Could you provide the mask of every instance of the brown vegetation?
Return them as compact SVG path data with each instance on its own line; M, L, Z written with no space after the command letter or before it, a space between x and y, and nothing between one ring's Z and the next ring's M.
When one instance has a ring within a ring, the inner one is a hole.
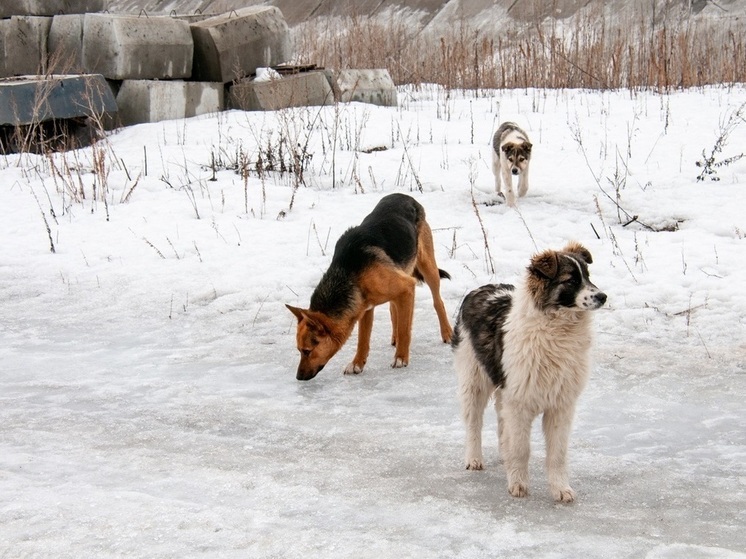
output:
M746 35L744 25L736 19L705 20L679 16L662 19L640 15L636 21L611 21L602 14L578 16L572 20L544 20L541 24L503 23L501 29L488 34L471 27L468 21L457 21L449 31L440 34L412 25L411 20L392 13L389 17L319 18L296 28L296 52L300 53L298 62L315 63L331 68L387 68L397 85L431 83L459 89L502 88L553 88L630 89L651 88L660 90L701 86L709 84L746 82Z

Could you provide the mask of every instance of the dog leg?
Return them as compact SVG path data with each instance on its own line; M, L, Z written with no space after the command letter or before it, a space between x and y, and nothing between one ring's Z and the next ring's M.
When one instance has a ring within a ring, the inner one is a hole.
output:
M504 430L504 420L502 416L502 390L498 388L494 392L494 408L496 413L498 446L499 454L499 461L503 462L505 454L504 443L505 437L503 432Z
M528 190L529 185L528 180L529 169L528 165L521 173L519 177L518 188L518 197L524 197Z
M524 497L528 495L528 465L530 454L530 440L531 424L534 416L519 406L504 403L503 414L505 420L503 449L505 450L504 461L508 482L508 492L515 497Z
M396 306L396 347L394 361L391 366L395 368L406 367L409 361L409 354L411 339L411 334L414 306L414 285L412 284L408 289L391 302Z
M395 308L391 311L392 319L395 324L395 330L392 339L396 344L395 359L392 367L402 367L407 366L409 359L409 351L414 304L415 289L417 282L415 278L402 270L389 265L377 264L368 268L365 273L360 275L359 288L370 305L379 305L387 302ZM372 326L372 317L371 325L368 329L368 340Z
M574 411L574 405L570 409L552 410L545 411L542 422L546 445L546 470L551 494L555 501L569 503L574 501L575 494L569 483L569 478L567 468L567 454L569 438Z
M454 361L457 373L459 388L459 397L462 415L466 428L465 451L465 464L467 470L483 470L482 433L484 411L488 401L490 391L484 380L484 375L480 370L470 344L463 343L455 350Z
M504 183L505 193L506 202L509 207L515 207L516 197L512 184L512 177L508 168L504 167L502 169L502 179Z
M362 372L368 357L370 346L370 340L374 316L374 310L372 308L364 312L359 320L358 325L358 341L356 353L352 362L348 364L344 371L344 374L358 374Z
M492 170L493 172L495 183L495 190L498 197L502 196L501 181L501 170L499 161L493 158Z
M435 258L434 244L431 230L427 222L423 221L419 225L417 256L416 266L430 290L432 295L434 307L438 318L442 340L446 343L450 343L453 333L452 327L449 322L447 312L439 291L440 289L440 273Z
M392 327L391 342L392 347L397 345L396 335L397 333L397 317L396 306L392 303L389 304L389 309L391 320Z

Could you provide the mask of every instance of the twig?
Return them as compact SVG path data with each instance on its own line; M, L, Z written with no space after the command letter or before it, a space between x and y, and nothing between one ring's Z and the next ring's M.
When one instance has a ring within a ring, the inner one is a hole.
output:
M258 318L258 316L262 309L265 303L269 297L268 293L263 300L261 302L253 319L252 323L252 327L254 327Z
M162 259L166 259L166 258L161 251L146 238L142 236L142 240L152 248L156 251L156 252Z
M418 189L422 194L423 188L422 184L417 175L416 170L413 163L407 148L407 142L404 140L399 123L397 121L397 127L399 130L400 137L402 138L402 144L405 156L408 162Z
M474 196L473 184L470 191L472 206L480 226L484 241L485 254L489 270L493 276L496 272L491 254L488 238L480 213Z
M31 188L32 194L36 201L43 219L48 236L50 244L50 252L56 253L56 251L50 226L45 214L40 203L40 201L32 186Z

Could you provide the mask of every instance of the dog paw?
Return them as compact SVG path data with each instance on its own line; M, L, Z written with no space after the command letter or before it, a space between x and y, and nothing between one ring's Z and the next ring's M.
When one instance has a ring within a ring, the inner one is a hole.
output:
M475 458L471 459L466 460L466 469L469 470L483 470L484 468L483 464L481 459Z
M525 498L528 494L528 485L518 482L509 485L508 490L511 496L518 498Z
M562 488L553 488L551 491L553 497L556 502L561 503L570 503L574 502L575 498L575 493L572 488L568 487Z
M392 364L392 368L398 368L407 367L408 363L409 362L400 357L396 357L394 362Z
M363 365L358 365L353 362L351 362L345 367L344 372L345 375L355 374L359 374L362 373L363 369Z
M451 343L451 342L453 335L453 331L450 327L447 331L441 331L441 335L443 342L447 344Z

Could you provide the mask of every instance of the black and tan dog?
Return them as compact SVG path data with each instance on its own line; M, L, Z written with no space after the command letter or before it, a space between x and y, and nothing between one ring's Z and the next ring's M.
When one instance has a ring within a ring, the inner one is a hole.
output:
M359 226L349 228L337 242L330 266L313 293L308 310L286 305L297 318L297 345L301 358L297 373L297 380L309 380L315 377L350 337L356 322L359 326L357 352L344 371L345 375L361 373L368 357L375 306L389 302L392 325L392 344L396 346L393 367L408 366L414 303L415 285L423 280L431 290L443 341L449 343L453 333L439 291L441 278L451 277L436 266L431 228L426 221L424 208L414 199L404 194L391 194L383 198Z

